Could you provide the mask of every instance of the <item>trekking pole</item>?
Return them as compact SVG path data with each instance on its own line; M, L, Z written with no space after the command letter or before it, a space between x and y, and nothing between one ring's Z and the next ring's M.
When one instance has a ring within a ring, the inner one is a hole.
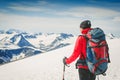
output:
M63 79L61 80L66 80L64 79L65 75L65 66L69 67L71 66L65 63L63 63ZM63 58L66 59L66 57Z
M64 79L65 71L65 63L63 66L63 79L61 80L66 80Z

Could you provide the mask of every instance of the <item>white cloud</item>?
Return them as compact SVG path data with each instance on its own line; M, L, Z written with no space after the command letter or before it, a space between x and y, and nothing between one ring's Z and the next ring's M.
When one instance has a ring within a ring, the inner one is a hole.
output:
M19 11L32 11L30 12L34 11L32 12L36 11L34 12L39 11L37 12L41 11L40 12L42 11L43 13L44 9L34 7L22 6L12 6L8 8L13 9Z
M38 1L38 4L43 5L49 5L49 3L45 1Z
M50 15L65 16L73 17L84 18L82 19L86 18L90 18L89 19L93 18L96 19L111 18L118 16L120 16L120 12L104 8L94 7L84 7L86 6L79 7L67 8L63 10L61 8L61 10L56 7L60 7L57 5L51 4L45 1L39 1L36 6L21 5L17 5L19 6L15 5L9 6L9 8L14 10L21 11L38 12L37 13L41 14L41 13ZM55 8L51 7L51 5L55 5L53 6L57 8Z
M100 8L88 7L74 7L76 8L72 8L66 11L59 13L57 14L62 15L67 15L77 17L85 17L98 18L103 18L112 17L118 15L120 15L120 12L115 11L107 9Z
M11 9L18 11L23 11L36 12L40 14L43 13L45 17L34 15L34 17L29 15L27 16L17 15L11 14L7 14L4 12L6 14L0 13L0 25L4 27L2 28L15 28L22 29L27 31L31 31L35 32L35 31L39 32L43 31L44 32L64 32L79 33L79 25L82 20L86 19L90 19L92 22L92 26L96 26L101 27L106 30L106 32L112 31L116 32L120 32L118 28L120 19L120 12L108 9L106 9L95 7L76 7L70 8L72 7L62 10L62 9L60 10L57 8L52 9L52 7L44 7L46 4L50 6L51 4L48 3L43 1L44 2L38 2L37 6L13 5L8 7ZM54 17L46 17L52 15ZM113 28L112 26L114 26L114 30ZM55 8L55 5L54 6ZM46 15L47 14L49 15Z
M70 18L54 18L38 17L22 16L7 14L0 14L0 24L2 25L0 25L3 29L7 29L12 28L28 31L35 32L70 32L75 33L73 32L77 29L76 28L74 28L79 26L79 20Z
M116 17L114 17L113 21L120 22L120 16Z
M36 12L40 12L47 13L57 11L53 9L53 7L57 7L57 5L48 3L49 2L43 1L37 1L36 5L35 3L29 3L29 4L25 2L23 3L25 4L19 3L21 4L15 3L17 4L13 3L9 6L7 7L10 9L18 11L23 11Z

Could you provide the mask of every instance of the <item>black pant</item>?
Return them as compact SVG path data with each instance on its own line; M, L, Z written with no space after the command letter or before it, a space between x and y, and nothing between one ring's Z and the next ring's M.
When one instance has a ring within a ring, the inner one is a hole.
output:
M95 80L96 76L89 71L90 70L83 69L79 68L81 69L78 69L79 75L79 80Z

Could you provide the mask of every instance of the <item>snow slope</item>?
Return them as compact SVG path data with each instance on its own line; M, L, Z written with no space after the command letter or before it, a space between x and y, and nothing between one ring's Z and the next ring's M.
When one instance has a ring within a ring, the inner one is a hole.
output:
M74 46L75 45L72 45L62 48L51 51L44 54L36 55L25 59L10 63L0 66L0 80L62 80L63 66L62 60L64 56L70 56L73 50ZM110 39L112 40L108 40L108 42L110 49L111 65L110 63L109 68L107 72L107 76L99 76L100 80L120 80L120 63L116 63L120 60L119 56L120 56L119 52L120 44L119 45L120 39ZM77 68L76 70L73 62L68 69L68 67L66 67L65 80L80 80L78 79L78 75Z

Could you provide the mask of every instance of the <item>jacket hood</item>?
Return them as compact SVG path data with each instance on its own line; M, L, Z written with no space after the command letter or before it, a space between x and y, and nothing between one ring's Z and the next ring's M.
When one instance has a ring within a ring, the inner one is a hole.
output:
M83 34L87 34L89 30L92 30L92 28L85 28L87 29L83 29L81 33Z

